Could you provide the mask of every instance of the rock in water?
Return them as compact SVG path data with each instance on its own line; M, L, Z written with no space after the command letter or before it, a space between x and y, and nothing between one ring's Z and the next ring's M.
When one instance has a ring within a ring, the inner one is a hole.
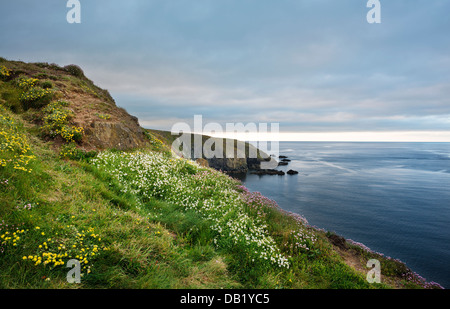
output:
M252 174L259 175L281 175L279 176L285 175L285 172L277 170L269 169L263 169L259 170L256 171L250 173Z

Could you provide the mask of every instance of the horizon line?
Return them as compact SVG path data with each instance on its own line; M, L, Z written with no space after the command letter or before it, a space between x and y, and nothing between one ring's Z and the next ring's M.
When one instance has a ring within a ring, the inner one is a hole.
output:
M427 142L450 143L450 130L448 131L363 131L317 132L230 132L211 132L207 131L197 132L198 131L185 132L192 134L200 134L217 138L228 138L243 141L250 141L255 142L259 141L276 142L276 141L283 142ZM148 128L143 129L172 132L169 130Z
M245 141L289 142L431 142L450 143L450 131L388 131L384 132L366 131L358 132L312 132L308 133L302 132L288 132L272 133L244 132L232 133L222 132L218 133L210 132L202 132L201 134L207 135L218 138L230 138Z

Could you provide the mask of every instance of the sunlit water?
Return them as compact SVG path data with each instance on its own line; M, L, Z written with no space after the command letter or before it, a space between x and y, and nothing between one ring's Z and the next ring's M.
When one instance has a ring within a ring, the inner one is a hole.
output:
M334 232L347 238L364 244L373 250L403 261L413 270L428 280L437 282L450 289L450 143L339 143L281 142L280 147L280 155L286 155L292 160L289 165L277 168L285 171L292 169L299 171L299 175L271 176L267 175L261 176L248 174L241 180L252 191L259 191L264 195L275 200L283 209L303 215L312 225Z

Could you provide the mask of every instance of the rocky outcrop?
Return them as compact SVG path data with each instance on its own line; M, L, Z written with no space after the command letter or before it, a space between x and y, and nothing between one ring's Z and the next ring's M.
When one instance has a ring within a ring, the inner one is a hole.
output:
M271 169L262 169L260 170L252 171L251 174L260 175L278 175L282 176L285 175L285 172L279 170Z
M87 127L85 127L85 144L90 148L99 149L97 150L115 148L113 149L123 150L134 149L146 146L147 140L142 129L139 125L135 125L131 122L122 123L122 122L99 122L93 122Z
M284 175L286 174L291 175L295 175L299 172L291 169L290 170L286 172L274 169L263 169L259 168L252 172L251 173L251 174L260 175ZM284 166L288 165L291 160L287 159L287 157L285 156L279 156L282 160L278 162L274 161L275 162L277 166ZM270 160L275 160L271 158Z
M242 155L233 157L221 158L215 158L215 157L207 159L210 167L220 170L226 173L230 174L239 173L237 174L246 173L251 170L260 171L258 172L266 171L270 171L269 167L276 167L278 163L267 155L259 151L259 155L256 157L250 156L247 152L242 158Z
M228 174L239 174L246 173L250 170L259 170L263 167L262 163L276 162L275 160L249 143L236 140L221 138L217 138L204 135L185 133L182 135L173 135L173 151L181 157L188 158L195 161L202 160L202 163L206 161L209 167L216 169ZM185 144L190 145L190 149L185 147ZM278 166L274 163L273 167ZM199 158L200 154L203 157Z
M346 249L348 248L346 240L344 237L335 234L331 234L327 236L331 243L336 246L342 249Z
M246 158L208 158L207 161L210 167L211 167L215 169L220 170L226 173L244 173L248 171L247 161Z

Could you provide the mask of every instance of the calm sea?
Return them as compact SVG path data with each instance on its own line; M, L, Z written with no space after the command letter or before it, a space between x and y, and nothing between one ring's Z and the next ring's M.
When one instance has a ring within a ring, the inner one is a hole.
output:
M289 165L277 168L285 171L292 169L299 171L299 175L272 176L268 175L260 176L248 174L241 180L252 191L258 191L277 202L281 208L303 215L310 224L364 244L373 250L405 262L411 269L430 281L434 281L449 289L450 287L450 143L365 143L303 142L281 142L280 147L280 155L286 155L291 161Z

